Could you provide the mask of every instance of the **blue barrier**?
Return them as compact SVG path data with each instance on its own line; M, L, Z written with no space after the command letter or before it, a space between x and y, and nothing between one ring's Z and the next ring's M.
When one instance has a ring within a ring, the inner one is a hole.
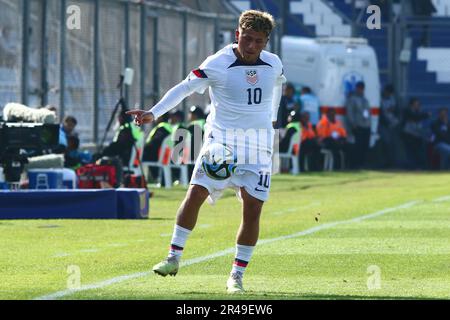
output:
M119 219L139 219L148 218L149 206L149 194L147 190L143 189L136 189L120 188L116 189L118 201L117 202L118 205L117 210Z
M142 219L148 217L148 201L149 197L148 192L144 189L102 189L100 190L29 190L14 191L0 190L0 219Z

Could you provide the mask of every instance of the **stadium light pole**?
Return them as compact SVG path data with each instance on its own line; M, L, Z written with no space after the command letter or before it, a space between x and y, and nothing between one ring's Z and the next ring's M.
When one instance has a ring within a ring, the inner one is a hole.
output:
M30 25L29 21L30 17L30 6L29 1L23 1L22 18L23 16L22 27L22 52L21 60L22 58L21 75L21 98L22 104L27 105L28 103L28 84L29 62L29 37Z
M60 64L60 73L59 77L60 97L59 104L60 102L60 112L59 114L61 122L64 117L65 113L65 68L66 54L65 56L66 48L66 23L65 25L66 7L67 3L66 0L61 0L60 5Z
M187 72L187 58L188 50L187 46L188 46L187 42L188 34L188 19L187 12L183 12L182 15L182 73L181 78L182 80L184 76ZM188 108L187 104L186 99L183 99L182 103L182 107L185 118L187 117L188 112ZM187 119L183 119L184 121Z
M145 87L146 73L147 65L145 53L146 49L146 30L147 26L146 22L147 12L147 8L145 4L141 2L140 7L140 106L142 109L145 105Z
M154 105L158 102L159 98L159 53L158 36L159 28L158 23L159 25L159 19L157 13L152 16L153 20L153 60L152 62L153 66L152 71L153 69L153 92L152 96L153 104Z
M287 24L289 12L289 5L288 0L280 0L279 2L280 20L277 43L277 50L280 55L280 58L282 58L281 54L282 40L283 35L286 33L287 29Z
M48 50L47 51L48 43L48 36L47 21L48 17L47 13L48 9L48 0L43 0L41 8L41 18L42 16L41 27L42 32L41 35L41 49L40 47L41 53L40 65L41 71L41 88L40 99L43 106L48 104L48 74L47 70L48 64L48 56L47 58Z
M125 8L125 35L124 39L125 53L124 62L125 68L129 68L130 58L130 4L128 1L124 4ZM128 86L125 86L124 90L125 102L128 107L129 104L129 90Z
M100 69L100 60L99 56L100 46L99 41L100 43L100 36L99 32L100 24L100 4L99 0L95 0L94 5L94 120L93 127L94 135L93 139L96 145L98 144L99 134L99 104L100 78L99 76L100 72L99 67Z

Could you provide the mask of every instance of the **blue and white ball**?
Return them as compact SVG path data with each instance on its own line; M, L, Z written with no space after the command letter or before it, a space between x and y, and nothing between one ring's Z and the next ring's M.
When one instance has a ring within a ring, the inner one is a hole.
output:
M237 166L236 165L237 159L234 154L233 150L228 146L218 143L211 143L207 148L201 159L201 164L203 169L208 176L213 179L218 180L224 180L230 178L235 171Z

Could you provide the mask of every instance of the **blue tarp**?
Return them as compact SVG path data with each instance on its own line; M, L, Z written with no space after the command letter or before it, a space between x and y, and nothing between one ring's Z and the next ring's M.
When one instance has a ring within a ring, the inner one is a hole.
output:
M148 217L148 192L144 189L103 189L99 190L30 190L12 191L0 190L0 219L120 219L140 219Z

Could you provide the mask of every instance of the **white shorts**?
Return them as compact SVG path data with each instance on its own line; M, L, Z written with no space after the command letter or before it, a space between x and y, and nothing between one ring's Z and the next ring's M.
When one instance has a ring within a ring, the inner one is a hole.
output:
M203 186L208 190L209 194L207 201L212 205L221 197L225 189L230 188L234 189L239 200L243 200L240 193L240 188L243 186L248 194L255 198L262 201L267 201L270 189L270 181L271 177L270 173L264 172L262 171L258 174L252 170L241 169L237 168L234 174L229 178L225 180L218 180L211 178L206 174L201 166L201 161L197 161L191 178L190 184Z

